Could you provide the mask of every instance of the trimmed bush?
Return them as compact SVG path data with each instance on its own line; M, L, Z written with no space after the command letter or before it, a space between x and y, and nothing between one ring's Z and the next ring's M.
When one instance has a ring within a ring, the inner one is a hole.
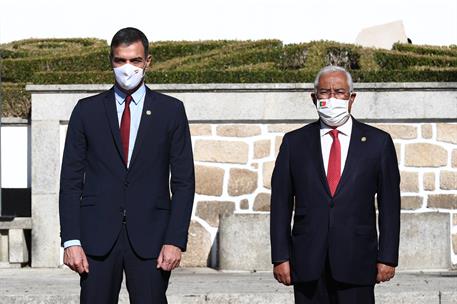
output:
M448 56L457 57L457 48L452 46L447 47L445 46L437 46L421 45L405 44L399 43L395 43L391 49L402 52L408 52L417 54L422 55L429 55Z
M88 50L99 47L107 47L108 43L104 40L90 38L71 38L67 39L30 39L22 40L0 45L0 52L1 58L18 58L38 56L52 55L72 53L75 54L79 51Z
M13 84L7 84L3 83L0 87L0 92L2 100L2 117L17 117L28 118L30 115L30 111L31 105L30 100L31 94L25 90L25 84L21 83Z
M362 48L354 45L338 43L331 41L317 41L315 42L296 44L289 44L284 47L282 64L284 69L297 69L301 68L312 69L319 69L324 66L329 65L337 65L342 66L348 69L360 69L360 59Z
M354 82L457 82L457 68L451 68L442 70L429 68L423 69L395 70L369 70L365 71L357 70L351 72Z
M457 57L441 56L419 55L412 53L406 53L395 51L379 51L374 52L375 59L379 66L384 69L406 69L410 67L417 66L442 67L457 67Z
M284 45L278 40L240 41L228 40L216 41L171 41L151 42L149 51L153 58L151 67L146 76L146 81L150 83L258 83L291 82L312 82L319 69L330 64L343 66L350 70L356 82L403 82L426 81L457 81L457 46L442 47L395 44L392 51L363 47L331 41L314 41L306 43ZM27 117L30 110L29 94L23 90L25 83L46 84L84 84L113 83L113 76L109 60L109 47L105 40L81 38L83 39L30 39L0 45L2 85L1 92L3 99L3 116L12 116Z
M255 83L312 82L318 71L305 69L291 70L281 70L263 65L258 66L254 65L237 68L230 70L182 70L160 71L148 71L146 74L146 82L151 83ZM453 82L457 81L457 68L450 68L443 70L439 69L421 68L406 70L352 70L351 73L355 82L389 82L442 81ZM104 73L96 72L44 72L34 74L34 83L47 84L73 84L77 83L84 84L113 83L113 73L109 71Z
M282 42L278 40L243 41L225 40L217 40L215 41L168 41L152 42L149 47L150 48L149 52L152 56L154 62L163 62L174 58L190 56L191 55L200 55L214 50L218 50L222 51L235 48L238 50L242 49L257 48L282 47Z
M1 72L3 80L9 82L30 82L35 72L56 71L81 71L90 70L105 71L110 70L109 55L109 49L105 46L104 48L84 53L69 55L36 57L16 59L6 59L2 60Z

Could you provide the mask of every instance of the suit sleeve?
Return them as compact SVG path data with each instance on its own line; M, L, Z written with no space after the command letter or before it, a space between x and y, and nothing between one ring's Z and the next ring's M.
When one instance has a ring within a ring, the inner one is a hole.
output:
M272 262L275 263L286 261L290 259L291 227L291 222L293 207L293 190L290 166L290 157L287 133L281 145L280 150L275 165L272 177L272 191L271 202L270 225L271 252L272 256Z
M187 245L188 231L192 210L195 188L194 165L193 161L192 146L189 126L184 107L182 102L178 102L178 113L175 128L172 132L171 138L170 157L170 163L171 177L170 184L172 195L171 210L169 222L164 243L174 245L185 251Z
M60 182L59 205L59 209L61 233L61 237L62 245L65 241L72 240L80 240L80 199L82 194L85 168L86 166L86 154L87 144L83 124L81 117L81 102L78 102L73 111L68 125L62 163Z
M400 189L400 177L395 149L392 139L389 135L384 144L383 151L381 157L380 167L378 179L378 190L377 194L378 208L379 213L378 217L379 233L379 238L378 261L387 264L394 266L398 265L399 242L400 232L400 210L401 206Z

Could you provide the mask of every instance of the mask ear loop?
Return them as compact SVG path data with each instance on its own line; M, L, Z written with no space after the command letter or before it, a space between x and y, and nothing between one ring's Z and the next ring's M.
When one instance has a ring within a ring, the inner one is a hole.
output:
M142 69L143 71L142 75L143 81L144 83L144 77L145 79L147 64L146 66L147 62L146 59L144 65Z

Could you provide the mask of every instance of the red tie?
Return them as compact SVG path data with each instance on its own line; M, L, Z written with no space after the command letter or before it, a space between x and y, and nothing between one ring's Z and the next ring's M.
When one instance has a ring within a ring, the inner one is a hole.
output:
M125 107L122 115L120 128L122 147L123 145L124 158L124 162L127 167L128 164L129 141L130 129L130 124L131 118L129 106L131 102L132 98L130 95L127 95L125 99Z
M328 183L332 197L334 196L336 189L340 179L341 173L341 149L340 142L338 138L338 129L334 129L329 132L333 139L333 142L330 151L327 176Z

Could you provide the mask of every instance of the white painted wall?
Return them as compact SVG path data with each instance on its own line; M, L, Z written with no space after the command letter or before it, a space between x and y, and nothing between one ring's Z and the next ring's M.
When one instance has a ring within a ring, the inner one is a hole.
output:
M1 188L27 188L31 187L30 160L31 153L30 142L30 125L3 125L1 128Z

